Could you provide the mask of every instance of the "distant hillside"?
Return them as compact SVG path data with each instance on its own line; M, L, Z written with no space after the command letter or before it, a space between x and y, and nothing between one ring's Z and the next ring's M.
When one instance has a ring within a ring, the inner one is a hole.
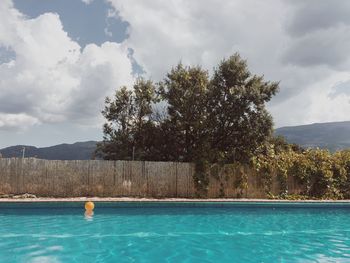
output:
M49 147L38 148L31 146L25 146L21 145L8 147L0 150L0 152L4 158L17 157L21 157L23 147L25 147L25 157L36 157L41 159L58 160L86 160L91 159L96 148L96 141L88 141L86 142L79 142L72 144L62 144Z
M288 142L293 143L299 144L305 148L313 148L317 147L322 148L326 148L332 151L343 149L350 148L350 120L345 122L316 123L314 124L297 126L285 127L279 128L275 130L275 134L284 136Z
M298 144L305 148L326 148L332 151L343 149L350 148L350 121L345 122L319 123L307 125L285 127L279 128L275 130L275 135L281 135L285 137L288 142ZM86 160L91 159L96 148L97 141L89 141L85 142L79 142L72 144L62 144L49 147L39 148L31 146L25 146L25 157L36 157L41 159L60 160ZM0 149L0 152L4 158L15 157L21 157L22 153L23 145L18 145Z

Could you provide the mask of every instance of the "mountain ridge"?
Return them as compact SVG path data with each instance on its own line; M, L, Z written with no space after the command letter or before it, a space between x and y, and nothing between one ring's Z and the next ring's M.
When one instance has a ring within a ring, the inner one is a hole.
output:
M23 152L22 151L23 147L25 147L25 157L35 157L40 159L59 160L86 160L94 158L94 154L96 147L97 141L87 141L83 142L78 142L70 144L64 143L52 146L46 147L38 147L27 145L17 145L4 148L0 150L3 158L22 157Z
M317 123L293 126L286 126L275 129L274 134L277 135L281 135L286 138L287 142L291 143L295 143L305 148L323 148L328 149L333 152L339 150L350 148L350 121L344 121L338 122ZM22 157L22 150L25 146L25 157L34 157L42 159L57 160L86 160L95 158L94 154L98 141L87 141L83 142L78 142L70 144L64 143L47 147L38 147L27 145L19 145L7 147L0 150L3 158Z
M286 138L289 143L295 143L305 148L316 148L316 147L328 149L333 152L339 150L350 148L350 121L344 121L340 122L336 122L316 123L303 125L291 126L282 127L275 130L275 135L281 135Z

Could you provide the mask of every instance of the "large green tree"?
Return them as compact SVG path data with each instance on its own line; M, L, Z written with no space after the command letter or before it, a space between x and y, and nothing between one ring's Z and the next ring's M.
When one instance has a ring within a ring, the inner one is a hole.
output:
M210 147L218 155L214 156L214 161L234 162L233 161L247 162L256 151L272 134L273 124L272 118L266 109L266 104L278 90L278 83L274 82L264 81L262 76L253 75L249 70L247 66L247 62L241 58L237 53L227 59L222 61L215 70L209 86L208 95L208 120L207 124L210 132Z
M198 66L188 67L179 64L171 70L161 82L155 85L150 81L139 79L130 91L124 87L117 91L113 99L107 98L103 114L107 121L104 127L104 140L99 148L105 159L130 159L134 151L136 160L184 161L200 163L211 162L222 162L226 163L236 161L247 162L266 141L271 137L273 124L271 116L267 111L265 105L278 90L278 83L265 81L262 76L253 75L248 69L246 61L236 54L222 61L214 71L211 79L207 71ZM159 105L165 106L166 111L159 115Z
M106 159L145 159L151 155L153 141L150 143L150 137L155 127L152 122L153 104L157 101L154 83L140 78L135 83L131 91L127 87L123 87L115 92L113 99L107 97L105 101L105 109L101 112L107 121L104 125L103 130L104 135L103 142L98 145L98 153Z
M172 132L167 135L166 143L169 154L169 159L181 161L194 161L201 150L202 145L206 140L205 134L206 110L206 100L208 84L208 73L199 67L184 67L181 63L169 72L160 86L160 94L167 105L167 111L168 115L161 126Z

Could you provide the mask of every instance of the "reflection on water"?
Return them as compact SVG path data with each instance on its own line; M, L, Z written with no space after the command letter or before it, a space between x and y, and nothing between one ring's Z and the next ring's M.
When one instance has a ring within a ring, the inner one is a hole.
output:
M62 262L59 260L54 256L38 256L40 257L35 257L31 260L28 262L33 263L58 263Z
M88 221L92 221L93 219L94 212L91 210L86 210L84 214L86 220Z

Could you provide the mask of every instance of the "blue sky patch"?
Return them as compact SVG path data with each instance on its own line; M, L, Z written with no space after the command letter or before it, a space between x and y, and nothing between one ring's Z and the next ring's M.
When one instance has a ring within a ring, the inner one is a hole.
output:
M12 49L2 46L0 46L0 64L7 63L16 58L16 54Z
M340 95L343 95L350 96L350 80L342 82L341 82L336 85L332 88L332 92L329 95L330 98L333 99Z
M59 15L63 25L64 29L73 40L78 42L83 47L90 43L94 43L99 45L107 41L111 41L120 43L128 37L127 32L128 23L123 21L118 17L108 17L108 13L111 11L115 11L109 3L103 0L93 1L89 4L86 4L79 0L14 0L15 8L32 19L44 13L51 12Z

